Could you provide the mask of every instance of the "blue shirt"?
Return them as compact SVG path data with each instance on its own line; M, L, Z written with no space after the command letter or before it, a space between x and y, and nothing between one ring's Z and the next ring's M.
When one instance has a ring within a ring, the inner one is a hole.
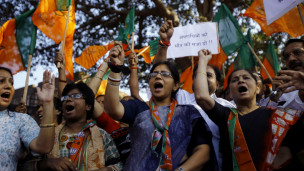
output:
M15 171L17 167L18 160L25 150L24 147L29 151L29 146L32 141L39 136L40 128L33 118L31 118L28 114L24 114L6 110L2 110L4 111L0 111L0 171Z

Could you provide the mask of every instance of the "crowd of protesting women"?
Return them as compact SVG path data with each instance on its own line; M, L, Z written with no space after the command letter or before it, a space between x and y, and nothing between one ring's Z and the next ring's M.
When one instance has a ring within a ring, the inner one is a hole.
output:
M269 96L265 96L265 88L262 78L256 73L243 69L233 71L229 77L228 86L231 101L217 97L215 93L221 81L221 75L218 68L207 64L212 57L210 51L203 49L198 52L199 61L193 72L193 95L179 88L179 74L173 63L167 61L167 50L170 45L170 39L174 32L172 21L168 20L161 27L159 32L160 38L158 51L151 67L148 79L151 97L148 102L143 101L139 94L137 67L138 60L135 53L131 53L128 57L130 73L129 83L131 96L123 99L119 98L119 88L121 80L121 72L126 69L124 65L125 54L121 42L115 42L115 46L110 50L109 57L101 65L88 85L82 82L74 83L68 83L65 74L65 64L63 54L57 53L54 64L60 62L62 67L59 67L58 92L62 106L54 108L54 101L55 77L48 71L44 71L42 87L37 89L39 101L39 107L37 113L41 119L38 125L29 115L19 112L24 112L24 106L13 110L9 108L14 92L12 72L8 69L0 66L0 171L27 170L52 170L61 171L65 170L98 171L161 171L236 170L244 171L265 170L304 170L304 138L301 134L304 129L304 121L302 116L304 95L304 40L298 39L291 39L286 43L283 54L287 69L279 71L272 84L274 90ZM111 69L108 79L105 95L95 96L103 77L109 68Z

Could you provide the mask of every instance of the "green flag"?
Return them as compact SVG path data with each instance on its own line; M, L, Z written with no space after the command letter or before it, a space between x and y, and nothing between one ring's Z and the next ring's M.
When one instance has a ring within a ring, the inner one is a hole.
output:
M252 69L256 66L256 62L255 58L253 54L249 48L247 43L246 43L242 45L239 51L238 50L238 54L234 61L234 68L237 69ZM246 38L251 46L252 47L253 47L252 42L251 33L249 28L246 37Z
M32 20L32 16L35 10L36 9L32 9L20 15L15 18L16 22L16 30L15 34L16 40L21 57L23 64L25 67L26 69L28 62L28 58L30 54L31 56L34 52L36 42L36 38L37 28L33 23Z
M119 34L118 37L114 40L117 41L122 41L123 44L127 44L129 40L128 39L128 35L123 33L125 32L125 30L121 23L120 22L119 30Z
M58 11L68 11L68 7L72 4L72 0L56 0L56 6Z
M125 36L129 37L127 36L133 33L131 32L134 32L135 18L135 6L133 6L131 10L129 12L125 20L125 23L126 27L124 33L124 38Z
M276 54L272 40L270 39L266 53L266 55L263 61L263 64L267 70L269 74L272 78L276 76L277 75L277 71L281 70L277 56L277 54ZM269 78L268 77L263 69L261 69L261 73L260 71L261 76L265 79Z
M231 55L233 52L237 51L238 48L246 42L246 41L245 37L244 37L236 19L234 18L229 10L225 4L222 4L219 10L215 16L213 20L213 22L217 22L218 24L219 34L219 38L220 44L223 50L227 56Z
M159 43L159 39L161 38L157 38L157 39L150 41L149 41L148 45L149 43L150 49L150 57L155 56L158 50Z

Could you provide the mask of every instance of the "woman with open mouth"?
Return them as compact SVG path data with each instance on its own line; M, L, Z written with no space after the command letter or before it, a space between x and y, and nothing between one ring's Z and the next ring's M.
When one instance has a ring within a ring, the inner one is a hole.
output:
M12 73L8 68L0 67L0 145L0 171L15 171L17 168L17 164L18 160L22 155L25 150L41 154L46 154L50 152L53 146L54 140L54 131L55 123L53 123L53 98L55 86L54 85L55 81L54 74L52 77L50 72L46 70L43 75L43 82L42 89L37 88L37 93L38 97L42 102L44 107L43 112L45 117L43 118L39 127L34 119L27 114L15 112L8 110L8 108L12 100L15 91L13 85L14 81L13 78Z
M61 98L64 121L55 128L55 142L52 151L48 154L46 159L44 159L37 164L39 170L78 170L82 171L101 170L107 171L108 170L113 170L118 171L122 169L122 165L119 159L119 153L110 135L104 130L98 127L95 121L91 120L92 116L95 112L99 113L103 113L103 107L95 100L95 96L92 90L83 82L73 83L67 84L63 90Z
M296 123L302 113L291 109L287 111L276 109L272 109L258 106L256 102L256 95L260 92L256 78L251 71L243 69L233 71L228 80L228 88L230 89L230 93L236 105L236 108L227 108L214 101L208 94L208 87L206 73L207 65L212 56L209 50L201 50L198 52L199 60L197 74L205 75L206 76L196 77L194 81L195 87L194 91L197 103L204 109L209 116L218 126L220 131L223 157L223 164L222 169L227 170L254 171L257 170L271 170L273 167L273 162L279 150L281 143L287 132L290 126Z
M212 146L210 130L206 128L206 124L198 112L193 106L187 105L178 105L175 99L175 95L179 87L179 75L177 71L171 63L166 61L153 65L149 75L149 85L152 95L150 102L143 102L137 99L119 102L119 96L120 74L124 59L124 52L120 42L116 42L109 55L111 60L110 68L111 72L108 78L108 83L105 94L105 111L114 119L130 124L131 147L131 151L124 167L125 171L136 171L143 170L147 171L164 170L188 170L186 171L207 169L216 170L214 166L214 154Z

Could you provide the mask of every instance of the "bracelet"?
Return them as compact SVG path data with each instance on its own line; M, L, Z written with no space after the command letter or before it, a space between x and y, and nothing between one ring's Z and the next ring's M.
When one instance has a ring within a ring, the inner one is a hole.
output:
M112 82L120 82L122 80L120 79L115 79L109 76L108 75L108 80Z
M51 127L55 127L57 125L54 123L50 123L52 124L40 124L40 128L46 128Z
M197 72L197 74L201 73L202 74L206 76L207 76L206 72Z
M138 69L138 67L137 66L133 66L133 68L131 65L130 69Z
M162 46L170 46L171 45L170 41L166 42L163 42L160 38L159 41L159 45Z
M61 80L59 77L58 80L60 82L67 83L67 80Z
M102 82L103 78L96 76L95 77L101 80Z

